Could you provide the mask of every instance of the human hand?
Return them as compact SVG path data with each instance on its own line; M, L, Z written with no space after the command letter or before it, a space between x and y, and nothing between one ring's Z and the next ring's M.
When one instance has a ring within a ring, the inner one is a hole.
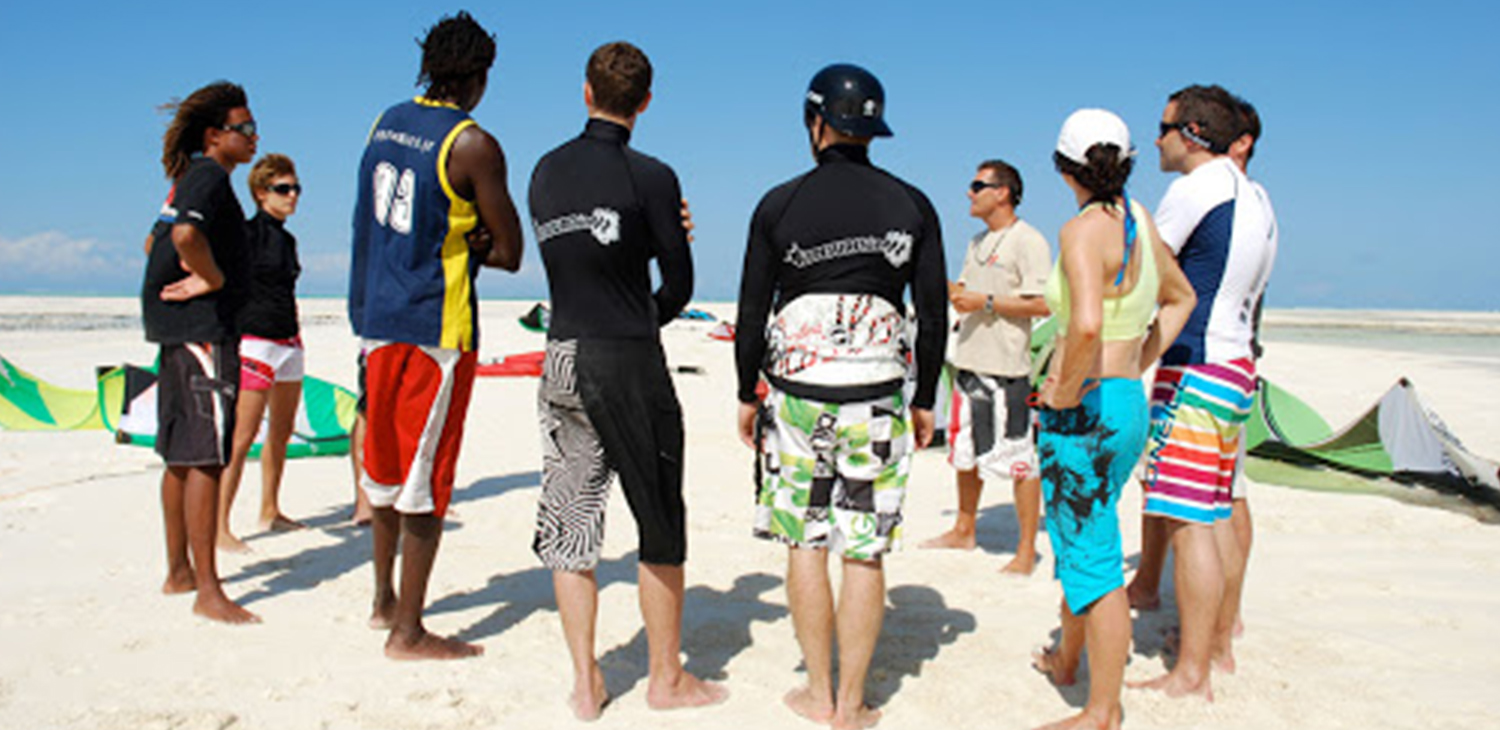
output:
M684 197L681 201L681 211L682 225L686 234L686 238L687 242L692 243L694 239L693 231L695 228L688 202Z
M755 425L759 409L757 404L751 404L741 403L738 412L738 432L743 443L752 449L756 449L755 436Z
M923 449L930 445L935 432L935 415L931 409L912 408L910 412L910 416L913 428L917 449Z
M221 287L213 285L198 274L194 273L186 277L163 287L159 298L164 301L184 301L213 292Z
M494 241L491 233L484 225L480 224L466 234L465 239L471 251L478 254L480 258L486 258L493 245Z

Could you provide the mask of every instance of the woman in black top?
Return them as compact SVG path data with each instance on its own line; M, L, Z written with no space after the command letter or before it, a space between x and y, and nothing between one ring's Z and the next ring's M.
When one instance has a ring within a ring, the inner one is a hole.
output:
M248 180L259 210L247 224L246 239L250 270L246 300L237 317L241 335L240 389L231 459L221 478L219 508L218 545L223 550L245 551L249 548L229 530L229 515L245 463L269 406L265 438L261 449L262 491L259 525L262 530L292 530L303 526L280 512L278 498L287 449L301 396L304 361L294 288L300 272L295 239L284 227L285 220L296 212L301 190L292 160L282 154L268 154L254 164Z

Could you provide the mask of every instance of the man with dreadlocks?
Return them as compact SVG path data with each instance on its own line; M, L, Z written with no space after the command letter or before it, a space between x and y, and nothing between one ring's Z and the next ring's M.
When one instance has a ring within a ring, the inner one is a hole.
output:
M244 214L228 178L236 166L254 159L258 137L244 89L232 83L220 82L201 88L173 106L174 117L163 138L163 167L174 185L146 244L148 259L142 291L142 315L147 340L160 346L158 381L158 429L155 447L165 462L161 490L169 572L162 591L169 594L197 591L193 612L213 620L236 624L258 622L259 618L227 598L222 589L215 564L218 480L231 453L240 365L237 320L248 273Z
M359 170L358 196L354 217L349 312L354 332L365 340L367 404L362 485L373 507L375 594L371 626L390 630L384 652L392 659L456 659L480 654L482 647L427 633L422 623L425 595L452 490L462 433L477 361L478 317L475 277L481 264L515 272L521 263L522 243L518 217L506 187L506 163L500 144L468 116L482 99L495 53L494 38L465 12L438 21L420 43L423 52L419 83L427 86L422 95L387 109L372 127ZM399 591L393 579L398 542L403 555Z

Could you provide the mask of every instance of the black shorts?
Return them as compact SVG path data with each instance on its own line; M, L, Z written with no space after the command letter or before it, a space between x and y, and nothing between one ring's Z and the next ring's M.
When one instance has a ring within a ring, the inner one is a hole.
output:
M192 343L161 346L158 379L158 426L155 449L169 466L203 467L219 467L228 463L232 450L232 442L236 413L240 362L237 340L224 343Z

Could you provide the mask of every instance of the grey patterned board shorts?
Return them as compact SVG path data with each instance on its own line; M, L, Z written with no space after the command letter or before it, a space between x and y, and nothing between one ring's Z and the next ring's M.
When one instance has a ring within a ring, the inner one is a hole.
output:
M682 498L682 422L680 408L657 341L611 342L569 340L548 342L537 396L544 465L533 549L546 568L577 573L595 568L600 558L610 483L617 475L637 524L641 562L679 566L686 559L685 510Z

